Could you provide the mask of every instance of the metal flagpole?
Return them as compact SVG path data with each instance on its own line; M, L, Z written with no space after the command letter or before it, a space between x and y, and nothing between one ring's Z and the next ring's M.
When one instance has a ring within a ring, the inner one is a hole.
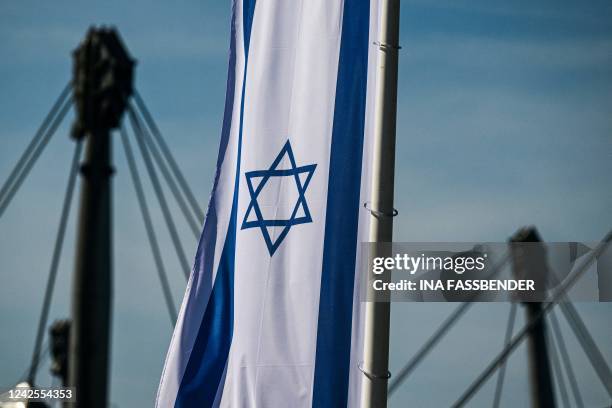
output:
M370 204L372 217L371 222L370 243L392 242L393 217L395 212L393 207L397 92L399 36L399 20L400 0L380 0L380 15L379 40L376 44L380 51L377 61L377 85L375 100L372 188ZM390 302L371 302L366 303L364 357L364 361L361 367L363 373L362 406L367 407L387 407L387 396L389 344ZM374 256L381 256L383 251L377 245Z

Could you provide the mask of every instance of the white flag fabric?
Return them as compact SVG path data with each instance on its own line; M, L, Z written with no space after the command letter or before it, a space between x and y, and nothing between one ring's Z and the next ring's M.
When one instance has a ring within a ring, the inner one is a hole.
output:
M377 0L234 0L232 11L230 57L224 121L213 190L198 250L164 366L157 397L157 407L328 407L359 406L362 376L358 366L363 359L363 330L365 305L361 302L357 267L361 242L368 240L370 213L363 207L370 195L370 172L379 6Z

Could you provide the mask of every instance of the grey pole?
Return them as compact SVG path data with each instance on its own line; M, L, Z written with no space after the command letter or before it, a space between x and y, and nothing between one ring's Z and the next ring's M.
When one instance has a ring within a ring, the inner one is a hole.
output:
M74 138L85 139L86 146L85 159L81 166L81 193L72 299L72 322L70 333L68 364L68 385L75 388L76 402L67 405L74 407L93 408L108 408L108 398L110 359L112 283L112 193L111 189L112 167L111 130L118 127L132 90L132 82L134 61L128 55L117 32L111 28L91 28L82 44L74 51L74 74L73 85L77 116L72 132Z
M111 211L111 142L109 128L90 131L86 136L86 157L81 169L81 204L78 230L77 253L73 284L71 341L70 345L69 372L70 386L76 388L77 407L106 408L108 404L108 384L112 286Z
M399 22L400 0L382 0L380 4L379 40L376 44L379 50L377 65L377 79L375 100L373 156L371 206L370 242L379 243L392 242L394 207L393 208L394 186L396 125L399 36ZM360 368L363 372L362 384L363 388L362 405L366 407L386 407L387 403L390 315L390 302L371 302L366 303L364 351L364 361ZM390 250L390 244L383 250L379 244L373 256L384 256L389 254L381 253Z
M528 363L532 408L548 408L555 407L555 397L548 350L545 318L541 318L543 305L540 300L546 292L550 274L548 270L546 249L535 227L520 228L510 239L510 248L513 272L517 279L534 278L536 293L524 295L520 298L526 310L526 324L531 327L528 336Z
M534 324L528 337L529 372L531 388L531 395L532 407L537 408L547 408L555 406L555 401L547 342L546 339L547 334L546 329L545 319L539 317L541 313L542 303L538 302L525 302L527 324Z

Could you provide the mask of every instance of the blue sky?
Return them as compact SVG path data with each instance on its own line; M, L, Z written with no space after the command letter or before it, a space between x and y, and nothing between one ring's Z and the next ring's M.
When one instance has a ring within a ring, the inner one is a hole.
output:
M602 237L612 225L612 118L612 4L607 1L440 1L402 0L397 153L396 206L400 212L395 228L396 241L503 241L521 225L536 224L549 241L594 241ZM70 75L71 53L91 23L117 25L132 55L138 60L136 84L149 106L203 207L210 192L222 119L229 38L229 3L220 1L150 2L143 1L94 3L70 1L38 2L5 2L0 13L0 140L0 180L4 180ZM28 365L71 154L67 123L60 129L0 223L0 387L12 385ZM151 406L171 331L122 150L115 144L114 216L115 296L111 401L120 407ZM508 305L477 305L391 401L391 406L448 406L501 346ZM442 304L394 304L390 369L397 370L452 308ZM53 305L52 318L67 317L75 226L73 211ZM602 406L609 402L573 337L566 335L588 406ZM583 304L578 306L608 360L612 360L609 304ZM148 184L147 188L175 299L181 299L185 283ZM525 355L522 349L511 360L504 399L508 405L519 406L527 402ZM194 254L196 243L184 222L178 225L188 254ZM474 399L474 406L490 406L492 391L490 384ZM46 366L41 369L41 383L51 383Z

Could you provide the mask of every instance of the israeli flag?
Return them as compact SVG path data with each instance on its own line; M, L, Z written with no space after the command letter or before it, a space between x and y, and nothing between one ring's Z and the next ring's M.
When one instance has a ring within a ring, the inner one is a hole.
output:
M233 7L226 104L214 186L194 266L167 355L157 397L157 407L339 407L360 405L362 374L357 366L363 359L363 334L365 303L360 302L357 260L360 256L360 242L368 241L370 213L363 206L370 196L375 75L379 5L377 0L234 0Z

